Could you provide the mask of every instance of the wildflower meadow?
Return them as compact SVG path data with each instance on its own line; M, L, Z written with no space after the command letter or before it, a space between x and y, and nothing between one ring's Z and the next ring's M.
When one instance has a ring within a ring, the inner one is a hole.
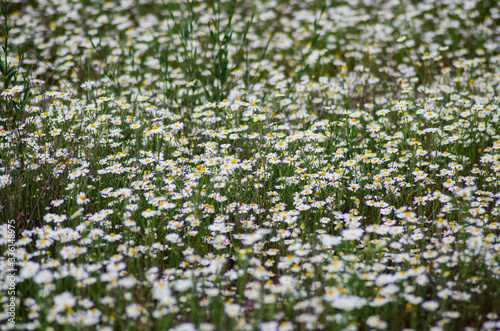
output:
M2 0L0 4L0 251L0 330L173 330L178 331L247 330L500 330L500 4L493 0L203 0Z

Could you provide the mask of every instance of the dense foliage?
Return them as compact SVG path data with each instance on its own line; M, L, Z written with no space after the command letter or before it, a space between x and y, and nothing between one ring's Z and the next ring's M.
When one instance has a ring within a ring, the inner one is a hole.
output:
M500 329L500 159L500 7L497 1L440 0L436 1L273 1L49 0L3 1L0 118L0 220L0 282L2 306L8 303L9 244L15 243L17 274L16 324L9 322L10 314L0 312L1 329L56 330L259 330L474 329Z

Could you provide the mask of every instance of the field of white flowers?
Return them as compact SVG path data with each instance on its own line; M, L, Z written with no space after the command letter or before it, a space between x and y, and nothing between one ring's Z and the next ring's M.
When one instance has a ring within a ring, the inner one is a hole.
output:
M243 0L170 1L166 0L5 0L1 2L0 123L0 328L4 330L385 330L500 330L500 6L497 1L441 0L361 0L357 1Z

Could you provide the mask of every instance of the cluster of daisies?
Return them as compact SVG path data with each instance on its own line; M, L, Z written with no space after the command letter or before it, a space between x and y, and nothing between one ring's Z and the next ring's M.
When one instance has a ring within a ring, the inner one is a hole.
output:
M496 1L264 1L114 1L39 0L32 3L8 1L1 26L10 27L1 64L4 89L0 97L0 218L10 221L0 223L0 301L5 308L9 301L10 247L15 247L16 281L16 323L6 308L0 312L1 330L29 330L282 330L433 329L496 330L500 323L500 219L500 7ZM13 67L14 77L4 74Z

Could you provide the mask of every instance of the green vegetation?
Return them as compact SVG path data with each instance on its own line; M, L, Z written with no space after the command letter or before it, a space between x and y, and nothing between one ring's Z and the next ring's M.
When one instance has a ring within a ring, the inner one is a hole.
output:
M491 330L500 329L500 156L500 7L497 1L288 1L41 0L2 2L0 81L0 244L2 304L9 303L9 267L18 267L15 325L7 312L0 312L1 329L60 330L361 330L376 329ZM15 263L11 262L10 247L15 247Z

